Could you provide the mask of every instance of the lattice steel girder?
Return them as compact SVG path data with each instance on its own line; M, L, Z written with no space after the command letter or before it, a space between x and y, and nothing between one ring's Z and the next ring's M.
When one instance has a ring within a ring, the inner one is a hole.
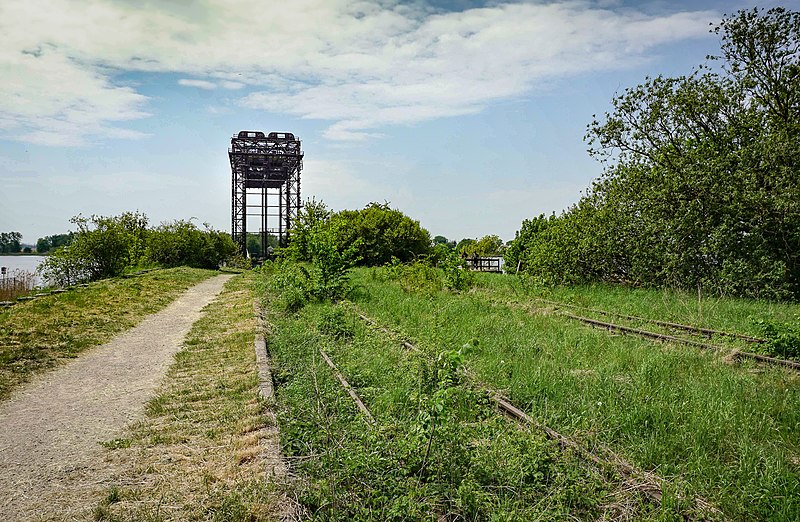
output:
M247 204L248 188L251 195L255 193L261 194L261 228L262 246L266 245L266 238L270 232L276 231L280 245L285 245L288 238L288 231L298 215L301 203L300 192L300 180L303 154L300 141L293 134L272 132L268 134L258 131L241 131L232 137L229 152L232 176L232 236L242 253L246 255L247 235L247 224L248 208L253 206ZM278 195L278 218L277 227L270 228L268 223L269 219L268 194Z

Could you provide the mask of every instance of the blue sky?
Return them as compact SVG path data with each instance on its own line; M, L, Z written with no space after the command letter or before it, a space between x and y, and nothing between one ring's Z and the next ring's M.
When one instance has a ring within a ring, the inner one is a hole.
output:
M227 151L231 135L240 130L289 131L301 137L305 153L302 198L314 196L336 210L387 201L419 221L433 234L455 239L495 234L511 240L523 219L567 208L603 169L587 155L583 137L588 121L607 110L614 94L641 82L647 75L688 73L719 45L707 29L724 14L752 6L800 8L800 2L571 0L517 2L352 0L301 0L271 8L270 2L89 0L79 8L68 0L43 0L35 2L0 2L0 230L20 231L27 242L70 229L70 216L141 210L154 222L191 218L230 231L230 174Z

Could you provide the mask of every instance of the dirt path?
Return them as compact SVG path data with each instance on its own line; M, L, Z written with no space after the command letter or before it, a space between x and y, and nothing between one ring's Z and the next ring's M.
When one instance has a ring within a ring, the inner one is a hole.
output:
M100 489L107 478L103 472L103 447L98 443L118 437L125 426L140 417L144 405L164 376L191 325L201 317L203 308L219 294L230 275L221 275L205 281L188 290L164 310L148 317L136 327L119 335L106 344L87 352L66 366L41 376L0 405L0 520L84 520L87 514L87 494Z

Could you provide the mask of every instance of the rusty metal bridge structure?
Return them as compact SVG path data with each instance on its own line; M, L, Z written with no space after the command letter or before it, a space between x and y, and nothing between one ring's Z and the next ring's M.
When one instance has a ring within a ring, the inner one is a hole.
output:
M288 232L298 215L301 206L300 187L303 154L300 140L291 133L283 132L240 131L232 137L229 152L232 177L232 237L243 255L248 256L248 241L255 237L258 241L258 253L253 253L253 257L266 258L273 243L284 246L288 239Z

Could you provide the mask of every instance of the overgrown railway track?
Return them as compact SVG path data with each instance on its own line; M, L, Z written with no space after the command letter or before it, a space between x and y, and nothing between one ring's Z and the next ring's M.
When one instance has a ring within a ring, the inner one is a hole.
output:
M599 320L567 312L562 310L558 315L596 327L658 341L675 343L687 345L714 352L723 353L734 359L748 359L764 364L780 366L796 371L800 371L800 361L790 360L703 342L685 338ZM596 309L541 299L536 300L556 308L560 307L579 310L653 324L708 336L717 335L740 339L750 343L766 343L767 340L736 333L722 331L663 321L649 319Z
M586 445L575 439L562 434L537 420L515 405L505 396L483 383L471 372L465 368L464 373L470 383L478 389L486 393L500 411L523 427L531 427L542 432L550 439L556 442L562 450L571 450L590 462L600 467L611 466L627 482L657 505L661 505L663 497L663 489L667 481L654 473L639 469L611 449L595 442L590 450ZM403 348L416 352L422 351L398 332L381 325L375 320L363 314L355 305L351 304L357 316L371 327L397 339ZM724 517L720 510L704 499L696 496L693 500L693 512L683 514L686 520L703 520L709 514L713 514L717 517Z
M675 330L680 330L702 334L710 338L715 335L740 339L750 343L760 344L769 342L767 340L747 335L688 325L630 315L567 303L537 298L536 301L557 307L569 308L576 310L582 310L606 316L610 316L628 320L649 323Z

